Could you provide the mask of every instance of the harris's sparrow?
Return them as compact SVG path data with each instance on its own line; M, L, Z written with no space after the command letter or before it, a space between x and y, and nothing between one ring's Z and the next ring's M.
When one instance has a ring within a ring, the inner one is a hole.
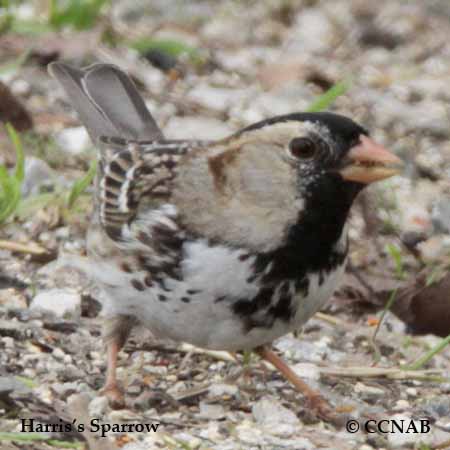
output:
M226 138L215 141L165 139L130 79L115 66L99 64L80 70L61 63L52 63L50 71L63 87L100 153L94 214L87 241L92 267L92 275L103 292L104 313L107 317L108 359L105 391L116 403L124 401L116 379L117 354L134 324L139 323L149 328L154 335L191 343L197 346L230 351L252 349L277 367L324 414L330 411L326 402L297 377L281 359L265 346L279 337L299 328L329 299L342 277L348 250L346 223L350 208L356 196L367 184L397 174L401 162L397 157L372 141L364 128L346 117L330 113L295 113L271 118L251 125Z

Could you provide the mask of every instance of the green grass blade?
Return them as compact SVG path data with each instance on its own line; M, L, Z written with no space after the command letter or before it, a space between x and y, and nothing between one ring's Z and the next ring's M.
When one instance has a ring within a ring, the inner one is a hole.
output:
M0 223L4 222L8 217L14 213L21 199L21 187L24 177L24 154L22 145L19 137L17 133L11 125L7 123L6 128L10 138L13 143L16 153L16 164L14 172L12 176L4 166L0 166Z
M0 223L4 222L14 211L18 204L20 200L20 184L17 183L14 178L10 176L7 170L4 166L0 166L0 206L1 204L0 213Z
M72 0L68 2L64 8L61 8L56 0L53 0L50 4L48 21L51 26L58 29L67 26L69 26L77 30L89 29L93 27L99 16L104 5L110 3L110 0Z
M22 383L27 387L30 389L32 389L38 386L39 384L33 380L27 377L21 376L15 376L16 379Z
M0 432L0 441L17 442L24 442L43 441L47 444L53 447L59 448L78 449L84 449L84 444L80 442L73 442L63 441L52 439L47 435L42 433L23 432Z
M21 183L24 178L24 153L22 143L20 139L18 134L14 128L10 123L6 123L6 127L9 137L13 144L16 152L16 157L15 178Z
M21 20L13 19L11 26L11 30L15 33L23 35L27 35L31 37L35 35L41 35L53 31L50 25L46 24L47 23L42 23L36 20Z
M84 449L86 448L84 444L80 442L73 442L63 441L51 439L52 440L47 441L47 444L58 449Z
M21 442L38 441L45 441L49 440L49 436L44 434L28 432L0 432L0 441L17 441Z
M402 369L409 370L419 370L425 365L436 355L441 352L444 348L450 344L450 335L446 336L448 337L442 339L438 344L426 353L413 363L402 367Z
M396 246L392 244L387 244L386 248L388 253L389 253L393 260L395 265L395 270L397 278L402 279L403 279L405 275L404 272L402 255L400 249Z
M349 80L344 80L339 82L334 85L328 90L323 94L316 98L311 105L307 108L307 112L318 112L329 108L332 103L340 96L346 93L349 88L351 84Z
M97 166L97 162L93 161L91 164L89 169L83 177L75 182L74 183L70 192L67 203L69 208L72 208L74 204L78 198L84 191L89 185L92 181L95 175Z

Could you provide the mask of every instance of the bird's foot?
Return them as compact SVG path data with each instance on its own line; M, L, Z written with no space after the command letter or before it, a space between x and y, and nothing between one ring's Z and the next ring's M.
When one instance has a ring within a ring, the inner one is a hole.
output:
M336 426L341 427L345 424L346 419L346 415L338 412L333 407L323 396L318 393L315 393L306 397L308 410L315 417L319 419L332 424Z
M100 394L106 396L108 400L109 406L113 409L123 409L125 406L125 398L123 389L118 386L118 384L107 384L100 390Z
M339 427L344 426L347 416L336 411L324 397L318 392L311 388L277 355L271 350L265 347L256 348L256 352L264 359L272 364L305 398L307 402L307 411L314 417L330 423Z

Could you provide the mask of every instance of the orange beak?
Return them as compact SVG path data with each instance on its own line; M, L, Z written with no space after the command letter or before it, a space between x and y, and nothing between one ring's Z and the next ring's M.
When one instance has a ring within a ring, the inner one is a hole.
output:
M388 178L397 174L401 171L403 164L402 160L395 155L376 143L365 135L361 135L359 144L351 149L347 155L346 161L346 165L339 171L342 177L346 180L367 184Z

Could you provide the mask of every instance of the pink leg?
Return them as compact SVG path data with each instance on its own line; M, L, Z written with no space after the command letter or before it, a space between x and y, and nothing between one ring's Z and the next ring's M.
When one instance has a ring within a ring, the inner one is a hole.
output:
M312 411L320 418L333 423L340 423L339 416L332 408L325 398L318 392L309 387L304 381L300 379L294 371L275 353L271 350L265 347L260 347L254 350L261 358L271 363L296 389L304 395Z
M125 407L124 391L119 385L116 374L118 354L125 343L135 322L132 318L125 316L121 316L105 321L105 330L107 350L107 367L105 384L100 392L108 398L111 407L115 409L120 409Z
M111 406L115 409L120 409L125 406L125 402L123 389L119 387L116 374L117 363L117 359L120 348L118 339L114 338L107 343L107 368L105 384L100 392L107 397Z

